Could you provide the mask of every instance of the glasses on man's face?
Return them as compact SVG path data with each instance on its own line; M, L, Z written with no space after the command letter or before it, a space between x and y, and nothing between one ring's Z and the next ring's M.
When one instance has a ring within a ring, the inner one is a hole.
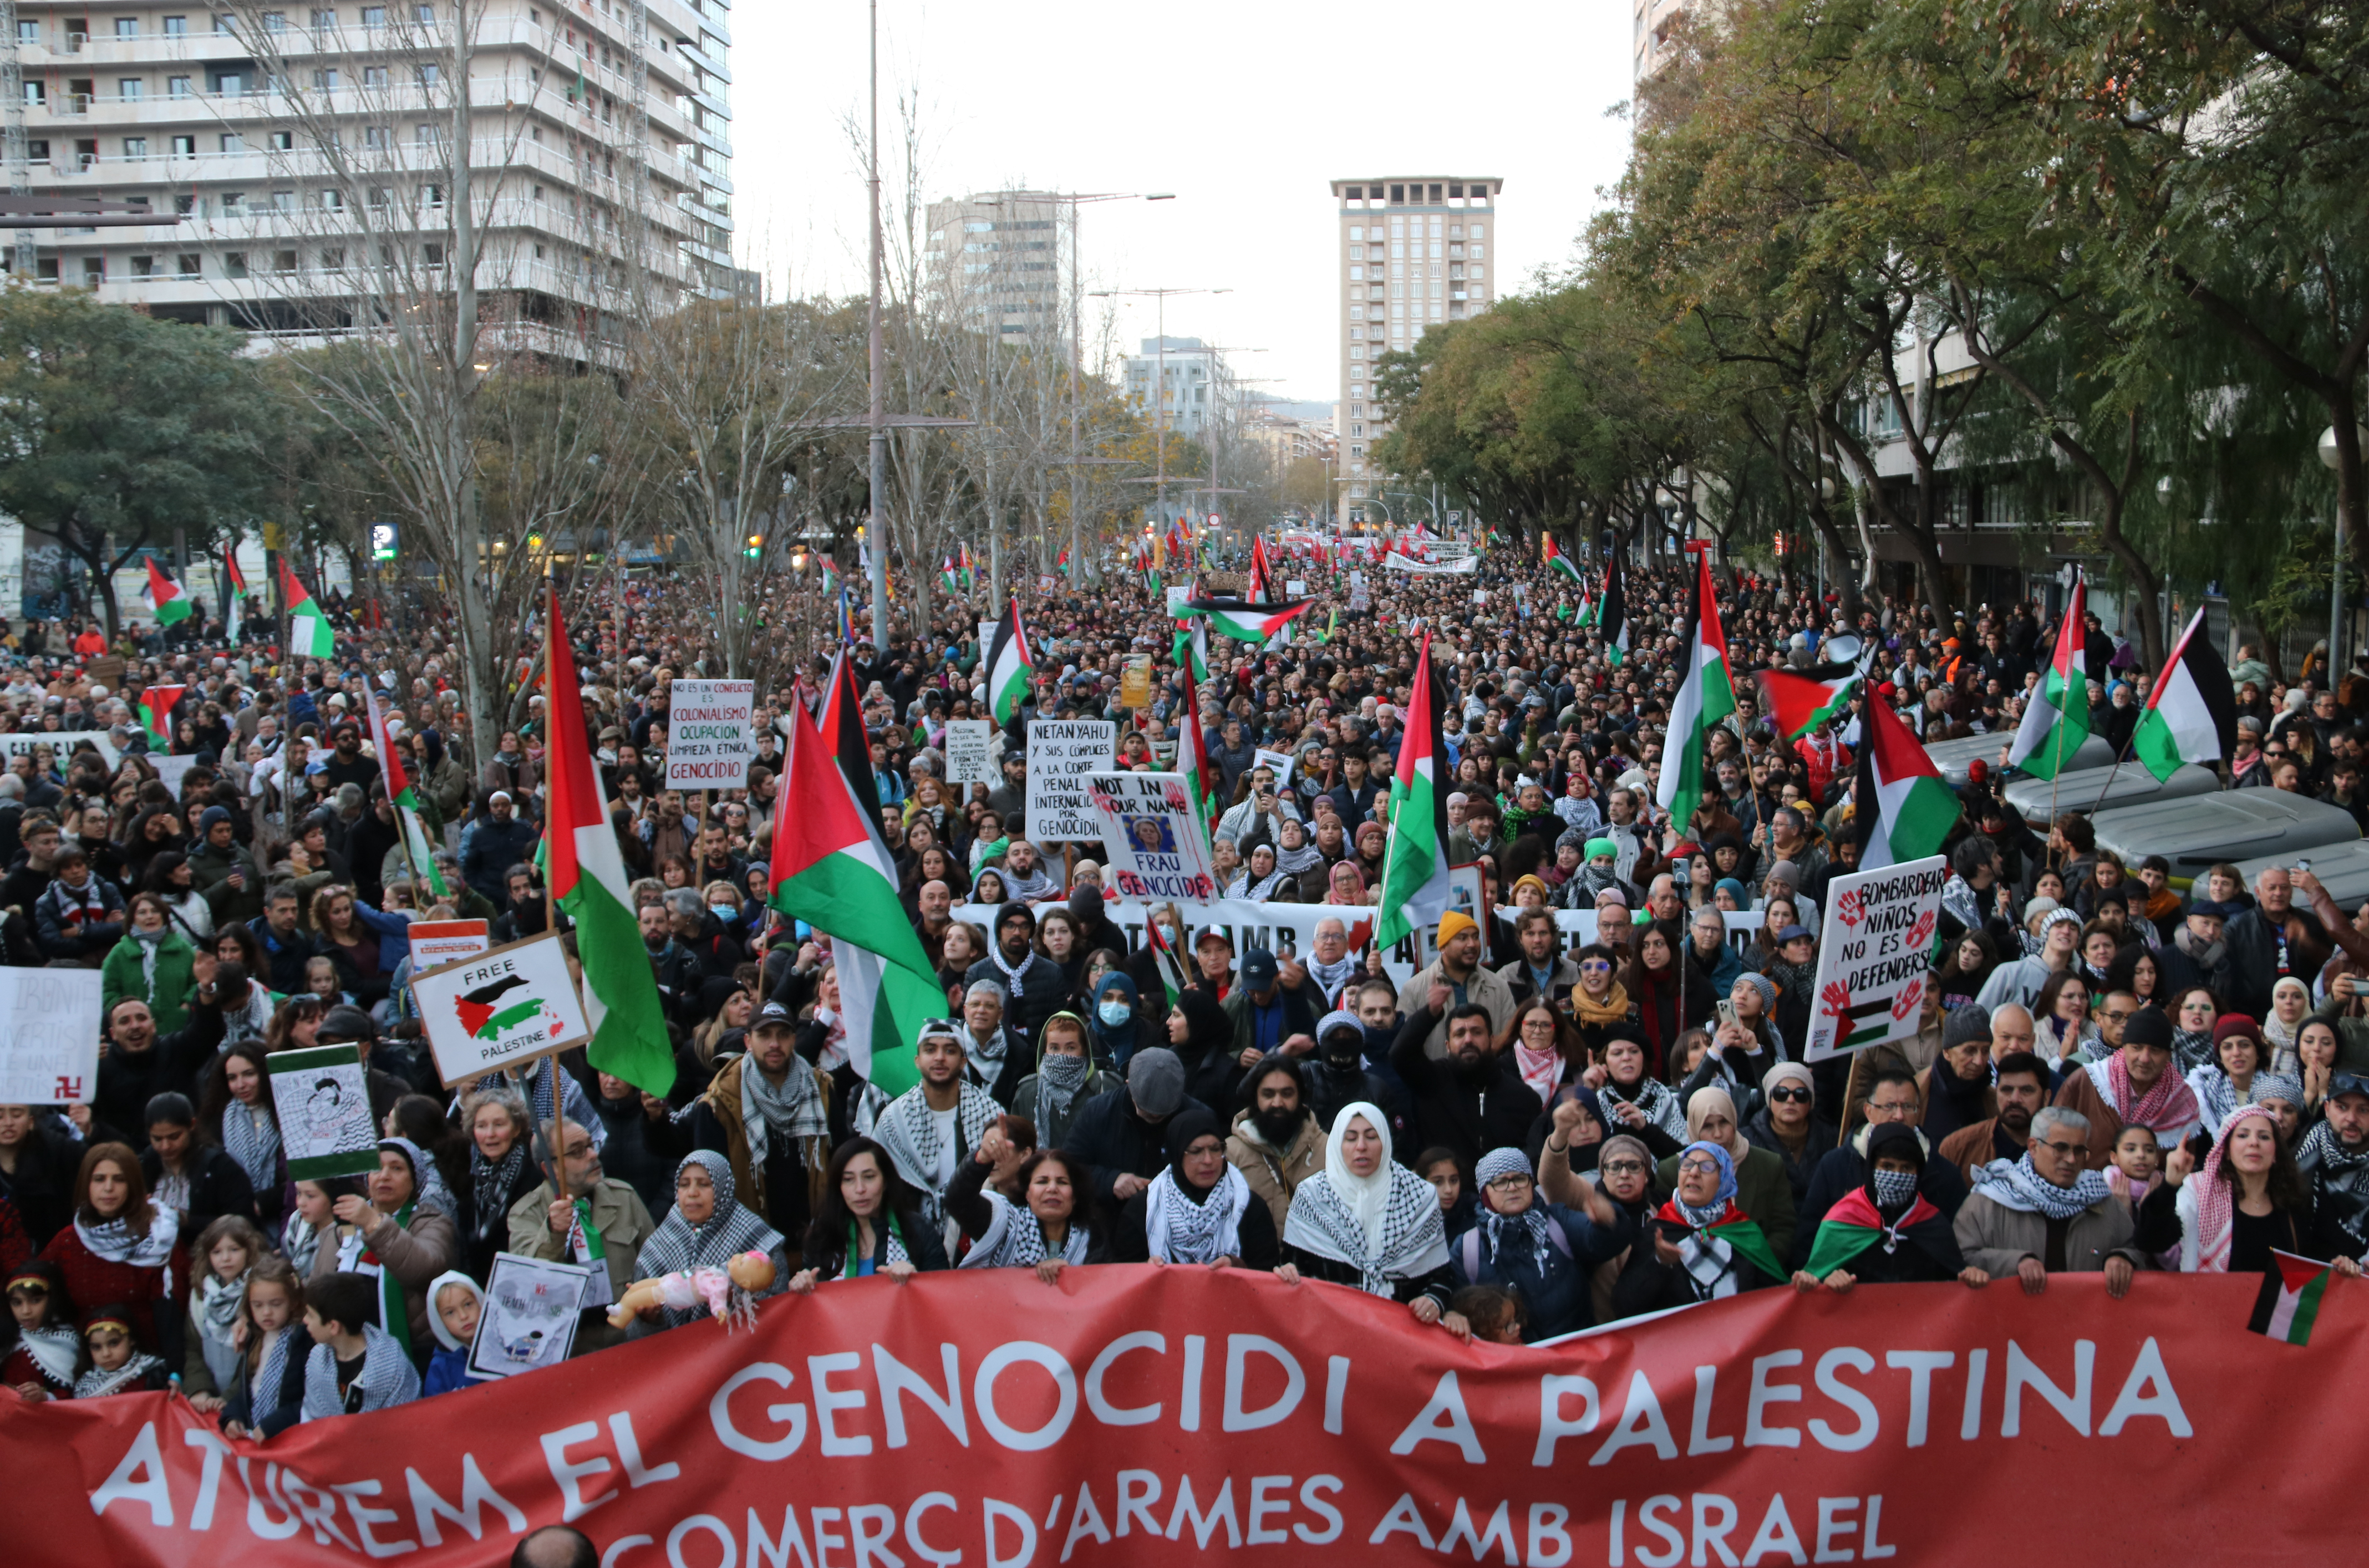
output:
M1916 1111L1915 1102L1882 1103L1870 1101L1866 1108L1869 1115L1895 1119L1906 1119Z
M1719 1173L1720 1167L1716 1162L1707 1159L1697 1158L1682 1160L1677 1169L1682 1174L1701 1174L1715 1175Z
M2103 1015L2107 1022L2120 1024L2126 1022L2134 1015L2134 1009L2110 1009Z
M2061 1158L2077 1158L2086 1152L2085 1145L2077 1143L2064 1143L2053 1141L2038 1142L2035 1147L2046 1149Z

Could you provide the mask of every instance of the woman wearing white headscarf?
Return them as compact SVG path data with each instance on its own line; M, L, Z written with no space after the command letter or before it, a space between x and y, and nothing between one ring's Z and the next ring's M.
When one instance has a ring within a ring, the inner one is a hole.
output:
M2310 993L2303 980L2291 976L2282 978L2273 985L2272 1013L2262 1021L2262 1036L2269 1048L2268 1071L2300 1075L2301 1065L2296 1038L2311 1010Z
M1443 1324L1460 1338L1470 1339L1469 1324L1445 1309L1454 1288L1437 1193L1426 1180L1393 1162L1388 1117L1372 1104L1360 1101L1345 1104L1335 1116L1328 1140L1325 1169L1303 1181L1293 1194L1284 1233L1284 1263L1275 1273L1288 1284L1308 1277L1356 1287L1369 1294L1408 1302L1418 1322Z

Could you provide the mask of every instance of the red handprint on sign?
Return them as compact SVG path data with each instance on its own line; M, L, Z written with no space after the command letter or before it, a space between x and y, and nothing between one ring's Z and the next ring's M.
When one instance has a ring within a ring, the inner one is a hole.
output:
M1836 906L1837 918L1847 927L1855 928L1865 916L1865 906L1859 889L1849 889L1839 895Z
M1904 1020L1921 1004L1924 987L1924 979L1916 979L1910 980L1896 996L1891 1010L1894 1020Z
M1850 994L1845 982L1837 980L1828 982L1822 991L1820 1001L1828 1017L1839 1020L1848 1013L1851 1003Z
M1938 911L1928 910L1919 917L1908 933L1906 938L1907 946L1912 952L1926 947L1931 940L1937 921Z

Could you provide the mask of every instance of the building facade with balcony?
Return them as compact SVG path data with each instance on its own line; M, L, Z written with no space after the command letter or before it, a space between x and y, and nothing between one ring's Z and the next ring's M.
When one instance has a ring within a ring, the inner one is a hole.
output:
M476 287L520 319L566 323L614 305L626 281L649 304L733 289L727 0L396 0L268 7L238 0L220 11L177 4L86 5L17 0L14 63L20 103L8 117L4 156L17 189L140 205L179 221L144 226L33 229L17 239L14 266L163 317L292 335L317 335L351 320L350 301L387 293L376 272L442 266L459 228L455 139L465 120L470 213L485 238Z
M927 284L950 313L1005 342L1028 341L1066 345L1070 335L1069 234L1075 208L1058 193L1011 189L930 202L926 214L928 236L924 258Z

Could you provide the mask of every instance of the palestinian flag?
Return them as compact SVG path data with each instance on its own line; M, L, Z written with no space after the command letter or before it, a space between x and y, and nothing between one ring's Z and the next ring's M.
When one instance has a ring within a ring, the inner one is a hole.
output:
M1018 601L1014 597L997 626L986 657L986 691L992 718L1001 726L1013 723L1029 693L1035 674Z
M497 1039L513 1025L537 1015L546 1005L541 998L529 997L514 1001L506 1000L509 991L529 990L527 981L514 973L486 985L454 997L454 1005L458 1021L471 1038Z
M450 891L434 859L420 821L420 802L373 692L365 688L366 717L371 742L381 767L386 795L395 807L402 826L404 847L414 876L427 881L437 898L449 898Z
M1246 598L1253 604L1266 605L1275 600L1270 568L1262 536L1254 536Z
M148 738L151 754L169 754L171 750L172 713L186 690L184 685L151 685L143 689L139 699L139 709L143 728Z
M1168 1005L1174 1008L1187 984L1188 970L1184 956L1170 944L1162 933L1157 919L1150 919L1146 922L1146 939L1162 981Z
M1178 621L1172 651L1173 659L1180 669L1189 669L1196 681L1208 679L1209 670L1207 620L1197 617Z
M1839 981L1830 982L1818 1001L1823 1017L1834 1021L1836 1038L1826 1048L1831 1054L1845 1054L1868 1045L1881 1043L1892 1036L1892 996L1879 993L1859 1001L1852 1001L1847 990Z
M1196 600L1177 608L1180 615L1202 618L1209 629L1239 641L1265 644L1282 633L1289 624L1314 605L1313 598L1283 603L1246 605Z
M1441 729L1441 702L1429 657L1430 636L1427 632L1418 657L1397 769L1390 790L1388 836L1377 902L1381 911L1378 938L1391 946L1421 928L1435 923L1448 907L1450 895L1446 777L1448 770Z
M919 1082L912 1053L921 1024L944 1007L944 994L899 903L898 874L877 827L871 794L859 797L848 775L849 759L838 754L800 704L795 704L773 827L769 906L830 938L852 1059L860 1074L893 1098ZM853 727L860 748L863 725L853 691L840 689L853 679L841 656L841 670L824 716L833 728ZM868 757L860 750L865 780L869 782Z
M148 580L148 596L158 626L168 626L187 619L191 612L192 606L185 589L165 574L152 555L146 558Z
M2159 782L2165 780L2185 763L2212 764L2228 757L2234 750L2237 718L2230 674L2223 659L2200 635L2204 617L2201 608L2185 629L2155 685L2130 743L2133 753Z
M827 596L838 593L841 583L832 558L827 556L820 559L820 589Z
M657 1096L671 1092L676 1073L673 1048L649 957L642 940L617 838L610 821L583 709L579 678L555 585L547 588L545 685L549 734L545 757L547 811L544 843L546 873L555 901L574 921L587 1022L593 1034L587 1055L590 1065Z
M1656 792L1657 800L1677 830L1686 831L1701 799L1711 731L1735 711L1735 701L1706 551L1699 555L1695 597L1689 614Z
M1605 646L1610 661L1616 666L1624 662L1631 647L1631 631L1626 607L1626 599L1619 552L1615 550L1608 562L1602 593L1595 608L1595 625Z
M1941 1219L1939 1210L1919 1194L1898 1222L1887 1226L1863 1186L1854 1188L1828 1210L1818 1230L1806 1267L1808 1273L1821 1280L1890 1235L1897 1245L1903 1233L1915 1226Z
M1708 1226L1700 1226L1690 1219L1674 1199L1665 1202L1654 1217L1656 1221L1680 1225L1727 1243L1740 1258L1754 1265L1771 1279L1781 1283L1791 1276L1778 1260L1760 1226L1730 1201L1724 1205L1721 1216Z
M326 617L295 577L282 556L280 563L283 594L288 605L289 627L289 655L292 658L330 658L334 654L334 632Z
M2077 575L2059 627L2050 663L2031 697L2008 756L2008 764L2040 779L2054 779L2091 733L2084 658L2086 599L2086 581Z
M1541 551L1542 558L1551 570L1557 572L1574 583L1584 584L1584 577L1577 566L1561 551L1552 534L1541 532Z
M1175 767L1184 779L1206 846L1217 811L1216 772L1204 753L1196 670L1187 660L1178 660L1184 682L1180 709Z
M1774 725L1780 739L1791 740L1826 722L1840 723L1848 717L1849 703L1859 689L1860 678L1855 673L1830 681L1781 670L1764 669L1753 672L1764 711Z
M1057 573L1066 578L1070 575L1071 551L1066 544L1059 552L1055 564Z
M959 572L954 555L947 555L942 567L942 585L947 594L952 595L959 591Z
M2298 1345L2307 1344L2333 1274L2329 1264L2273 1249L2274 1270L2267 1272L2248 1325L2250 1331Z
M223 580L225 600L243 600L249 596L249 588L236 562L235 547L225 548L223 563L225 568Z
M1962 813L1962 805L1922 746L1890 705L1891 686L1884 682L1866 704L1858 762L1856 792L1856 824L1860 846L1859 869L1871 870L1935 856Z

